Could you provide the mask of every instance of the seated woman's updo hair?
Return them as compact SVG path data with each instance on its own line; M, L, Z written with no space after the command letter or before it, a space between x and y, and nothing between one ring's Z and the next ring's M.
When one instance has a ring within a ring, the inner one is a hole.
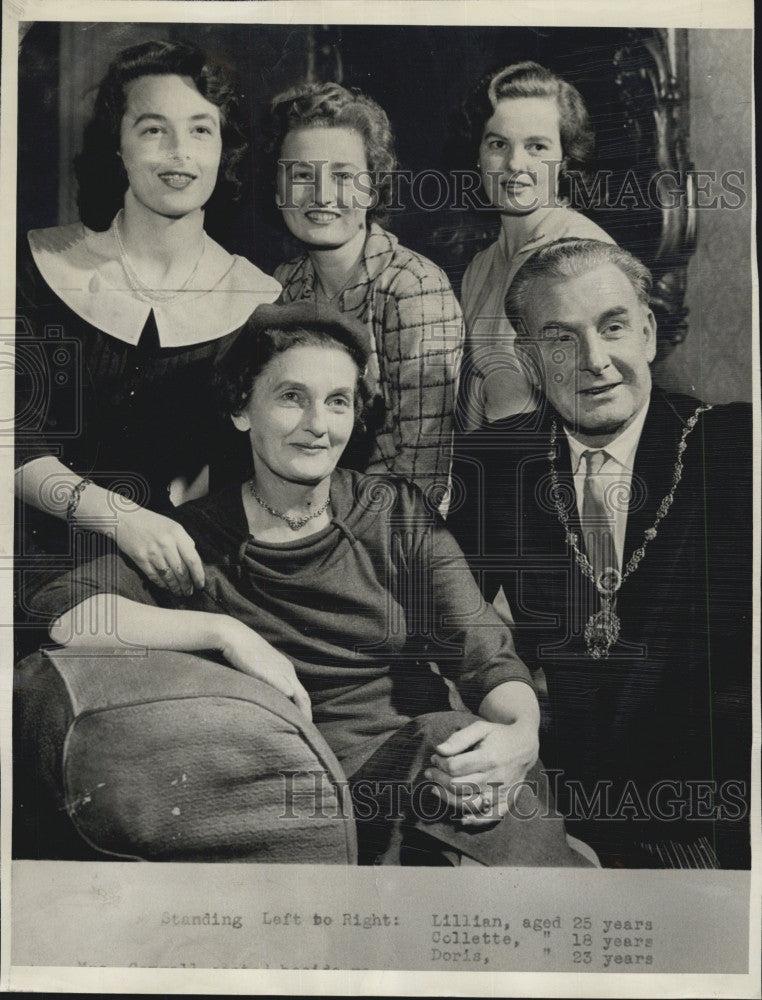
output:
M575 87L548 69L532 61L522 61L486 75L463 103L460 110L460 131L467 149L470 168L476 161L486 122L493 116L499 102L504 99L546 97L555 99L559 114L559 131L565 164L561 172L561 182L570 170L583 175L589 167L594 147L594 134L582 96Z
M144 76L171 75L190 77L201 95L220 110L222 155L217 185L207 206L211 212L222 211L238 198L243 187L240 173L248 144L240 120L238 87L234 70L198 47L183 43L149 41L120 51L110 64L98 88L92 116L84 130L82 152L75 158L75 171L78 183L78 204L81 220L88 228L99 231L107 230L123 202L128 182L119 154L121 125L126 107L125 87L132 81Z
M373 203L367 214L368 221L384 222L388 215L387 210L394 198L394 171L397 165L392 129L385 111L372 99L354 88L350 90L336 83L306 84L291 89L273 98L266 124L270 182L273 191L277 185L278 163L286 134L296 129L319 127L342 127L354 130L362 136L370 176L368 183L374 194Z
M318 346L343 350L352 358L358 369L357 392L355 402L356 420L361 423L367 396L363 379L370 352L369 334L362 324L329 305L307 300L298 300L292 303L261 305L253 312L231 344L218 360L215 368L214 383L220 410L226 416L238 415L249 402L255 381L272 359L295 346Z

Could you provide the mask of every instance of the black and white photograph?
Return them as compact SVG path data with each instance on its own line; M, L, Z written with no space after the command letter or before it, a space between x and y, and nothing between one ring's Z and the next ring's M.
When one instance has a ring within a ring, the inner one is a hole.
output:
M3 7L1 171L4 445L7 481L2 540L2 990L347 995L760 996L759 379L753 128L752 4L668 12L649 2L635 15L616 4L476 3L384 3L36 2Z

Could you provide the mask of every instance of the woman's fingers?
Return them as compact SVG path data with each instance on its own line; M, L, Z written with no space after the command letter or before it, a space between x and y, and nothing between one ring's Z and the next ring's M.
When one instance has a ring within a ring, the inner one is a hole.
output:
M308 720L312 722L312 715L311 702L307 691L297 679L290 661L287 662L292 671L284 673L276 670L252 671L252 676L257 677L275 688L285 695L288 699L293 701L296 706Z
M295 669L291 661L256 632L234 619L226 619L226 637L220 648L224 656L233 667L272 686L295 703L298 709L311 721L312 715L310 698L306 690L297 677Z
M485 776L477 773L472 773L462 778L454 778L444 771L436 767L428 767L424 773L426 778L439 786L450 795L459 800L472 798L481 793Z
M169 590L178 596L192 594L194 587L202 588L205 582L204 569L193 540L181 525L166 516L141 508L120 513L117 542L121 550L132 559L155 585Z
M447 757L462 753L470 749L490 732L492 724L486 720L478 719L473 723L457 731L434 748L438 755Z
M169 563L165 563L154 567L155 571L161 581L160 585L168 589L177 596L187 595L192 593L192 588L189 583L184 581L182 572L179 567L175 567ZM186 573L186 580L189 579Z
M482 772L493 764L490 755L480 748L451 757L444 757L434 753L430 759L432 764L448 775L457 778L464 778L476 772Z
M169 590L178 596L182 596L185 592L180 581L172 570L162 558L152 559L146 556L133 555L133 560L144 574L155 586Z
M181 562L183 575L187 586L189 583L199 589L203 588L205 584L205 576L203 564L199 556L192 538L181 528L182 533L177 542L177 548Z
M497 805L490 804L487 811L479 811L468 813L464 813L460 819L461 825L470 826L484 826L492 824L500 820L507 810Z
M165 589L166 585L161 577L154 568L152 563L146 559L133 556L133 560L141 571L150 581L154 585Z
M161 540L161 552L158 558L159 565L153 564L156 571L170 590L177 595L190 595L196 587L203 588L205 580L204 570L194 542L182 527L167 519L167 533Z
M466 826L485 826L502 818L508 810L508 797L502 793L502 786L499 781L487 782L482 781L478 782L464 782L454 790L440 780L434 787L435 794L460 814L457 819Z
M426 776L436 783L433 788L438 797L459 814L457 818L465 825L485 825L496 822L507 812L507 802L500 792L501 787L500 782L490 782L472 780L455 783L448 783L447 776L441 772L427 771Z

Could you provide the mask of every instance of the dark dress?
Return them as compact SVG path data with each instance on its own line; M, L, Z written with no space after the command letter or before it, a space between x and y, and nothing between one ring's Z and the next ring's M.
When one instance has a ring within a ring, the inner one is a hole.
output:
M34 255L26 242L19 254L17 281L16 468L40 456L53 455L74 471L151 509L167 513L183 494L169 495L174 480L192 483L209 463L212 484L226 482L239 456L235 431L216 411L210 384L213 364L255 306L276 299L279 285L243 258L233 258L210 240L211 273L197 275L196 286L183 293L198 316L199 330L187 329L188 307L180 318L164 317L165 343L161 339L155 309L137 304L127 288L113 287L119 276L114 260L102 259L87 245L93 241L99 250L106 234L93 234L79 225L31 233ZM77 548L79 558L102 551L104 536L78 531L75 538L64 522L18 502L16 516L18 603L24 618L31 594L42 582L69 566ZM108 333L93 321L112 298L113 330ZM141 326L130 328L129 310L142 311L147 315ZM39 261L50 279L60 283L57 292L42 275Z
M432 843L487 864L584 865L584 860L567 846L562 821L549 802L547 784L538 767L528 776L533 785L522 790L518 813L486 827L464 827L452 821L422 776L435 745L473 721L484 696L508 680L531 683L528 672L514 650L510 632L481 597L457 544L416 488L398 478L381 479L337 469L331 482L332 521L325 530L291 543L265 544L250 537L239 486L185 505L173 514L194 539L206 569L205 589L182 601L182 608L231 615L259 633L292 661L300 680L311 696L314 723L343 767L355 795L362 861L399 864L407 850L412 864L430 853ZM39 610L50 619L95 594L111 591L144 603L176 603L167 593L154 590L121 558L115 568L104 558L49 586L39 597ZM467 710L452 711L446 678L454 684Z

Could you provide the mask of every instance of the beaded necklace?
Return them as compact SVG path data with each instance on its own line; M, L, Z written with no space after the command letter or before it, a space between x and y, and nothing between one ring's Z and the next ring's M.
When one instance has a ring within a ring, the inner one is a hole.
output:
M201 252L190 274L179 288L168 290L151 288L142 281L133 268L125 249L121 232L120 218L125 211L121 208L114 220L114 231L121 263L131 289L139 299L149 302L170 302L185 291L197 272L206 249L207 237L204 232Z
M269 513L275 517L285 522L293 531L297 531L310 521L322 515L328 508L330 501L330 494L322 506L310 514L300 518L295 518L281 512L271 506L263 499L256 492L253 479L248 482L250 493L254 500Z
M592 564L586 554L580 550L576 533L571 531L568 514L562 501L555 461L555 455L558 429L555 417L551 424L548 458L550 466L551 498L559 521L565 532L566 541L573 551L576 562L582 572L594 585L599 594L601 605L600 610L592 614L585 625L584 636L588 653L594 659L607 658L611 648L619 638L621 622L615 610L617 593L623 583L636 569L645 555L647 544L656 537L658 526L670 509L683 472L683 454L686 448L686 439L694 428L701 413L712 409L711 405L701 404L686 422L678 445L671 486L659 505L653 525L645 530L643 541L633 552L622 573L611 567L596 577Z

